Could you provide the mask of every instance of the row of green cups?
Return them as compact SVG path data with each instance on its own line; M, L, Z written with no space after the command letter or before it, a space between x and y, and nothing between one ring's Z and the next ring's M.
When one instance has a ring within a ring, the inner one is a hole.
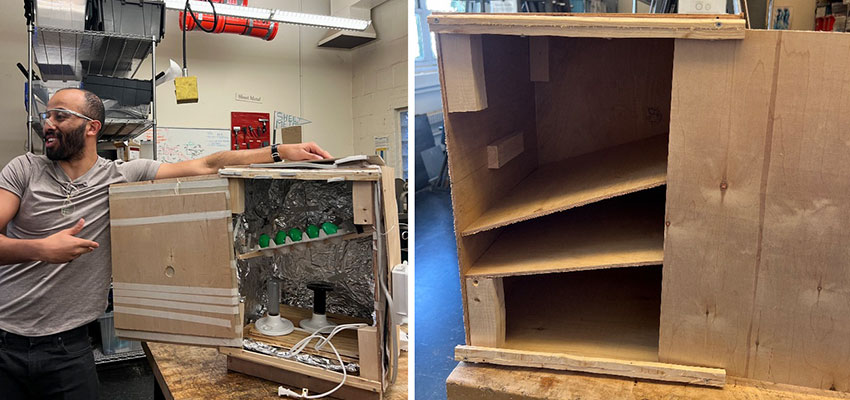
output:
M319 237L320 229L328 235L337 234L338 228L334 223L326 222L320 225L322 226L311 225L307 226L305 232L298 228L293 228L287 231L281 230L277 232L274 239L274 243L280 245L284 243L287 236L291 239L292 242L300 242L303 238L303 234L306 232L308 238L313 239ZM259 238L259 246L263 248L269 247L271 238L268 234L261 234Z

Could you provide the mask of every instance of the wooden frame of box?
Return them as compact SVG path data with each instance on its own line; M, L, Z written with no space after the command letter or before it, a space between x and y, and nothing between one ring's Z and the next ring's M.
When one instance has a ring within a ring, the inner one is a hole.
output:
M110 188L115 324L118 336L127 339L218 347L220 352L228 356L228 369L256 376L319 393L335 387L342 379L342 374L314 366L249 351L242 349L242 338L247 337L286 349L308 334L299 330L285 336L274 338L265 337L254 332L252 326L243 326L244 315L238 294L231 214L245 212L245 179L286 179L336 182L351 181L355 222L363 231L348 236L373 237L374 252L376 324L356 331L344 331L333 339L344 360L360 362L360 376L347 376L345 385L334 393L333 397L350 399L371 398L380 399L389 382L388 376L393 358L384 350L390 339L385 333L386 299L380 287L380 278L391 291L390 267L400 263L400 245L392 168L376 165L359 167L324 170L234 167L222 169L218 175L153 181L114 185ZM296 321L310 316L310 310L281 305L281 316ZM337 323L371 322L330 314L329 319ZM313 351L310 346L305 352L321 355L335 360L333 353Z
M529 15L432 14L428 21L437 38L467 344L456 347L456 360L571 370L722 387L727 377L850 392L850 313L850 270L845 249L850 247L850 236L839 221L850 219L850 207L841 201L850 190L850 152L844 131L850 119L835 106L850 100L847 89L850 36L844 34L745 30L741 16Z

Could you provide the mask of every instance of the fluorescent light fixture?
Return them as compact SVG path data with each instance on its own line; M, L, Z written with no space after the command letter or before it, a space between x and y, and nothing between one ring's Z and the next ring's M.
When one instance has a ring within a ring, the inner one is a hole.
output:
M292 12L279 10L258 8L215 3L215 12L219 15L270 21L291 24L335 29L363 31L370 25L371 21L312 14ZM199 13L212 14L213 10L210 3L206 1L190 0L189 4L193 12ZM170 10L183 11L185 6L185 0L165 0L166 8Z

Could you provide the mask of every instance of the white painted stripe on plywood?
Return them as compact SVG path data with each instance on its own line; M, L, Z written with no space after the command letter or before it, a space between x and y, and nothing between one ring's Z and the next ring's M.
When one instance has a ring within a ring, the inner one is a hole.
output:
M113 289L120 289L146 291L186 294L191 294L219 296L237 296L239 291L235 288L215 288L188 286L163 285L149 284L143 284L119 282L113 282Z
M239 305L239 296L226 297L222 297L173 293L144 291L136 290L120 289L114 288L114 292L115 296L143 298L166 300L174 300L195 303L222 305Z
M165 342L183 344L192 344L212 346L217 346L242 347L242 339L238 337L234 338L216 338L196 336L163 333L149 332L130 330L116 329L116 335L121 338L131 339L145 341Z
M229 218L232 214L230 210L225 210L221 211L214 211L178 214L156 216L150 217L128 218L112 219L111 226L128 226L145 225L163 223L174 223L212 220L225 218Z
M115 313L119 313L159 318L210 325L227 327L231 327L231 321L227 319L208 317L189 314L166 311L145 309L115 305L114 308Z
M114 297L115 303L148 306L190 311L215 313L222 314L231 314L235 315L239 313L238 306L227 306L193 303L168 300L162 300L132 297L120 296L116 294Z
M228 179L211 179L209 180L202 180L182 182L163 183L159 183L144 185L138 185L111 187L109 189L109 194L118 193L129 193L146 192L168 190L179 192L180 189L217 188L228 188Z

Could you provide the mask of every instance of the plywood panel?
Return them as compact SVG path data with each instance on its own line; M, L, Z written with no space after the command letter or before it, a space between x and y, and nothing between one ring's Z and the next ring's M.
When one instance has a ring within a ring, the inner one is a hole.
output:
M591 373L670 382L677 382L695 385L723 387L726 380L725 370L720 369L677 365L645 361L629 361L598 357L588 357L557 353L527 351L471 346L456 346L454 358L458 361L483 363L512 366L531 366L559 370L579 371Z
M115 185L111 188L110 203L112 265L115 290L115 326L119 329L183 335L228 338L241 337L241 318L235 306L221 305L221 300L226 300L237 294L236 274L232 262L233 257L230 214L228 206L229 190L227 181L215 178L207 181L196 179L155 181L128 185ZM133 296L139 291L153 293L147 296ZM185 300L178 300L166 294L178 295ZM191 192L181 193L181 187ZM207 298L217 298L208 303Z
M461 232L465 236L502 226L519 222L574 208L606 199L663 185L666 181L667 163L667 135L658 135L649 138L604 149L577 157L542 165L510 190L506 195L499 198L474 221Z
M445 90L445 108L447 112L462 112L479 111L487 108L488 100L485 85L485 75L483 69L481 35L446 34L441 36L440 47L441 51L440 55L442 62L446 67L444 74L446 83Z
M457 232L478 217L496 199L502 196L537 166L537 148L535 131L533 86L529 80L528 42L525 38L484 36L482 40L482 46L488 98L488 108L478 112L456 113L445 113L449 170L451 176L455 226ZM511 132L524 132L524 152L498 170L488 170L486 146ZM458 258L461 276L495 239L497 232L493 231L467 238L458 237ZM445 87L444 73L447 66L440 63L441 84ZM461 286L465 289L465 283L461 278Z
M546 14L455 14L433 13L428 19L432 32L449 33L548 36L619 38L677 38L700 39L740 39L744 37L745 21L741 15L665 15L661 17L654 14L560 14L556 15Z
M466 285L467 303L469 312L469 343L475 346L500 347L504 344L505 334L505 309L503 283L501 278L490 279L484 278L466 278Z
M722 389L718 388L666 383L576 372L547 370L536 368L524 368L481 364L459 363L447 380L447 399L452 400L515 400L519 398L530 400L600 400L623 399L687 399L710 400L813 400L846 399L850 396L837 392L776 385L766 385L762 382L745 381L727 376L727 384Z
M704 43L677 43L673 110L669 183L665 278L660 354L664 360L687 359L709 365L726 366L730 374L774 382L850 392L850 316L846 311L850 302L850 237L844 224L850 217L846 199L850 191L850 136L846 134L850 116L833 112L850 102L850 76L845 67L850 60L850 36L799 32L756 32L750 32L738 48ZM703 74L716 68L730 72L727 92L718 91L706 96L688 95L687 75ZM707 129L711 124L706 115L730 121L725 129ZM721 99L731 103L727 113L705 107Z
M776 81L774 123L770 134L771 144L766 149L769 160L764 167L762 214L761 261L755 300L748 375L757 379L850 392L850 233L847 226L850 215L850 116L845 111L850 101L850 38L843 35L788 32L780 36L780 54Z
M447 151L451 179L455 219L458 227L464 227L480 215L491 203L504 194L537 166L536 138L535 134L533 88L528 79L528 41L523 38L484 36L482 40L485 72L487 79L487 92L491 95L487 110L471 113L445 113ZM516 132L523 132L525 151L503 167L497 170L488 169L487 145ZM441 71L450 67L443 65Z
M470 268L466 276L505 276L537 274L647 265L659 265L663 262L664 189L654 189L649 191L633 194L522 223L510 226L502 231L494 243Z
M758 259L761 189L765 142L769 126L777 46L776 32L752 32L745 40L738 42L711 42L677 41L676 48L671 109L664 275L659 353L661 361L725 368L731 376L746 376Z
M673 52L673 40L643 39L617 40L560 38L549 39L550 47L550 82L536 84L536 102L538 143L540 164L553 162L617 145L668 132Z

